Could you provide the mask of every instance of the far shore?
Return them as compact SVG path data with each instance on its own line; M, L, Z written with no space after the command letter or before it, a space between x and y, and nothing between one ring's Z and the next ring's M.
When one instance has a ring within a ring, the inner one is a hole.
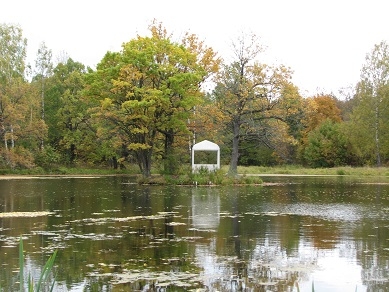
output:
M368 177L385 177L389 178L389 167L352 167L348 166L329 168L307 168L296 165L286 165L284 166L276 166L272 167L260 166L238 166L238 175L243 176L276 177L299 176L299 177L330 176L345 176ZM72 168L63 168L61 173L54 173L40 174L28 173L24 174L12 173L8 174L4 173L0 176L0 180L25 179L54 178L92 178L110 176L137 176L141 175L133 169L130 171L115 171L111 169L100 169ZM227 164L221 167L221 172L227 174L229 168ZM158 174L154 174L151 176L159 176Z
M73 175L67 174L65 175L0 175L0 180L4 180L21 179L34 179L43 178L41 179L50 178L67 178L65 177L74 178L94 178L104 176L113 176L111 175Z
M238 176L245 176L272 177L298 176L302 177L323 176L345 176L368 177L385 177L389 178L389 167L378 167L370 166L358 167L344 166L329 168L308 168L297 165L286 165L282 166L238 166ZM62 167L58 173L54 172L42 173L34 173L34 169L26 172L23 170L9 172L5 170L0 175L0 180L21 179L57 178L76 178L92 178L108 176L141 176L136 168L137 167L129 167L126 169L121 170L105 169L92 169L81 167L76 167L70 168ZM223 165L219 171L223 174L227 174L229 169L229 165ZM159 176L159 171L155 169L152 173L152 176ZM186 171L191 172L190 167L181 170L181 175Z

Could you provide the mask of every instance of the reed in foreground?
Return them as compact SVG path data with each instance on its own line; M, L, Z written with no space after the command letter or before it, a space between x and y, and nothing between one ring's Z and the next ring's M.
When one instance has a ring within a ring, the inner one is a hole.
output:
M55 259L57 254L56 250L49 258L45 264L41 272L38 282L35 284L32 276L30 274L28 277L27 287L27 291L32 292L38 292L43 290L48 291L53 291L55 283L54 279L51 284L49 281L49 278L53 269ZM24 262L23 241L21 236L20 238L19 251L20 285L20 292L23 292L25 288L24 273Z

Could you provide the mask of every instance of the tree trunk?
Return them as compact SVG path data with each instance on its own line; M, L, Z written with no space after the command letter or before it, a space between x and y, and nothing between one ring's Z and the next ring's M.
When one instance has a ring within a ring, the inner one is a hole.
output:
M381 165L380 149L379 132L379 120L380 116L379 111L379 97L376 98L375 115L375 140L377 165L379 168Z
M151 177L151 159L152 151L151 149L148 149L144 150L138 150L137 153L136 157L137 157L139 167L141 172L143 176L144 177L148 178Z
M116 156L112 156L112 165L113 169L116 169L114 170L118 169L118 162Z
M44 99L45 83L43 76L41 82L41 117L44 122L45 119L45 103ZM44 147L44 141L42 137L41 142L41 148L43 151Z
M70 146L69 153L69 157L70 163L73 163L75 161L76 157L76 146L75 144L71 144Z
M177 161L174 156L173 146L174 140L174 134L172 130L170 130L166 135L165 133L164 163L164 170L166 174L174 174L176 171L178 167L177 165Z
M2 125L2 129L4 134L4 145L6 150L8 150L8 146L6 134L6 130L4 126L5 125Z
M11 148L13 149L15 147L14 134L13 126L11 124L10 128L11 136Z
M144 158L144 171L143 175L146 177L151 177L151 150L147 150L145 155Z
M381 165L380 149L379 136L379 131L378 120L376 120L375 125L375 137L376 155L376 160L377 166L380 167Z
M229 174L230 176L234 176L237 175L237 170L239 154L239 149L240 131L240 127L239 122L235 121L233 123L233 131L232 150L231 159L230 163Z

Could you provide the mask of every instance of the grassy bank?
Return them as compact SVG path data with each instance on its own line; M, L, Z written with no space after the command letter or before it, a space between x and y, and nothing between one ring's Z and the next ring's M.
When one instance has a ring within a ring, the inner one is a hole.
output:
M338 175L361 176L389 176L389 167L352 167L344 166L346 167L324 168L306 168L299 166L291 165L286 166L271 167L251 166L247 167L239 166L238 169L238 173L242 175L257 174L267 175L271 174L292 175ZM228 166L224 166L221 168L225 171L228 171Z
M168 184L175 185L242 185L262 184L261 176L274 175L319 176L346 176L369 177L389 177L389 167L360 167L356 168L350 167L324 168L306 168L299 166L260 167L258 166L243 167L243 166L238 167L238 176L234 177L231 177L227 175L229 167L223 165L219 171L209 173L207 172L192 174L190 169L187 169L179 175L160 175L156 174L147 179L140 178L139 182L146 184L157 184L164 185Z
M267 167L261 166L238 166L238 174L243 176L258 175L330 175L366 176L389 176L389 167L347 167L349 166L332 168L306 168L295 165L288 165L284 166ZM94 168L82 167L62 167L48 171L40 168L20 170L0 169L0 175L121 175L140 175L139 169L134 165L125 169ZM184 166L176 177L186 175L190 175L191 171L190 166ZM222 165L219 175L220 179L220 174L224 175L228 173L229 165ZM160 173L159 169L155 169L151 172L155 175L159 175Z
M54 169L46 170L41 168L21 169L0 169L0 175L110 175L127 174L125 175L132 174L138 174L140 170L136 167L133 167L126 169L98 168L94 168L79 166L81 167L59 167Z
M223 169L215 171L202 170L196 173L193 173L189 170L181 174L177 175L153 175L149 178L138 177L138 184L164 185L189 185L202 186L209 185L207 186L218 185L258 185L262 184L262 180L259 176L241 175L232 177L227 175Z

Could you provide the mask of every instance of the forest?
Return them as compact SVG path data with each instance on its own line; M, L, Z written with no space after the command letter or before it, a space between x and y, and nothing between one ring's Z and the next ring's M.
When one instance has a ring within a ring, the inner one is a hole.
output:
M149 177L153 171L166 174L177 174L190 165L191 147L205 138L220 145L222 164L229 165L229 174L236 174L238 165L256 165L269 166L290 164L316 168L328 168L340 166L386 166L389 160L389 47L385 41L375 45L368 53L360 72L360 79L349 95L339 98L333 93L322 93L309 97L302 97L297 86L292 82L293 70L283 65L272 65L260 63L263 46L255 35L242 35L230 45L235 59L228 63L195 34L186 33L177 42L161 23L153 22L149 27L149 36L139 36L124 43L120 52L106 52L94 70L65 55L54 64L51 50L41 43L33 66L26 64L27 39L23 37L22 28L16 25L0 24L0 141L0 170L36 169L44 172L53 171L61 166L123 169L135 166L144 177Z

